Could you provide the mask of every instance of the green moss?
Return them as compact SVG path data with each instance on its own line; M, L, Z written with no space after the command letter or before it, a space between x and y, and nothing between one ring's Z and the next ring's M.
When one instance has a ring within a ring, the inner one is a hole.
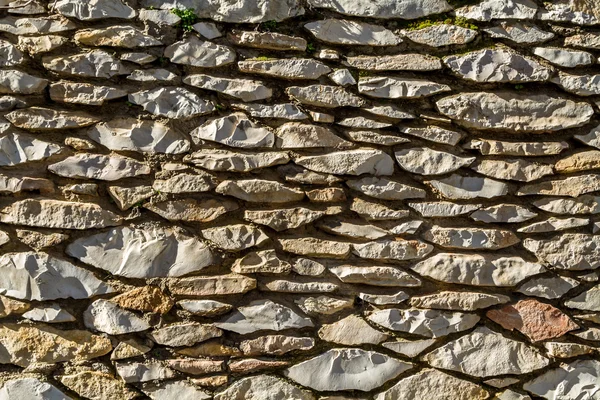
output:
M524 85L520 84L518 84L514 86L515 90L520 90L524 89Z
M198 21L198 17L193 9L179 9L175 8L170 11L182 19L181 20L178 25L180 27L187 32L193 31L193 25Z
M263 30L271 32L272 31L276 31L278 27L278 25L277 21L272 21L267 21L260 24L260 28Z
M316 50L316 48L314 44L312 43L308 43L306 47L306 52L311 53L315 52Z
M477 25L472 24L469 20L463 17L450 18L445 15L442 15L436 18L429 18L412 22L408 24L406 29L411 30L417 30L426 28L432 26L445 24L448 25L454 25L459 26L470 29L476 30L478 29Z
M252 58L252 60L259 61L267 61L271 59L270 57L264 56L260 56L258 57Z
M371 71L361 70L358 72L358 76L361 77L366 77L371 75Z

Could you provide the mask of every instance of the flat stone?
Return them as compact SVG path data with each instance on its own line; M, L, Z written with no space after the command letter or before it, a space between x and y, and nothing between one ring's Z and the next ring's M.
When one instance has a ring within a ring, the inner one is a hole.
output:
M127 91L108 86L99 86L91 84L61 81L50 85L50 98L54 101L69 103L101 106L106 101L127 96Z
M385 122L381 122L371 119L360 116L357 117L345 118L337 122L338 125L350 128L367 129L372 129L387 128L392 126L392 124Z
M125 383L131 383L146 382L156 380L162 380L172 378L176 376L176 372L170 369L160 362L152 361L145 362L117 363L115 366L117 373Z
M13 125L23 129L45 131L49 131L61 129L75 129L92 125L100 120L84 112L74 111L58 111L46 108L38 107L32 107L26 109L13 111L5 115L5 118L9 120Z
M275 142L275 137L272 131L268 128L257 125L247 118L245 114L241 113L234 113L228 116L209 120L202 125L195 129L190 133L194 142L198 144L202 140L206 140L237 148L255 148L272 147Z
M465 148L479 150L480 154L486 155L526 156L535 156L556 155L569 148L568 142L513 142L484 139L477 139L473 139L464 145Z
M0 295L0 317L6 317L10 315L17 314L21 314L30 309L31 307L30 303L13 299Z
M144 384L142 390L151 400L158 400L168 398L186 399L190 398L200 400L205 400L213 398L210 394L199 388L195 385L185 380L181 380L177 381L171 381L155 383L153 382Z
M558 198L560 199L552 198L546 198L532 202L535 206L545 211L558 214L570 214L574 215L583 214L595 214L600 213L600 198L592 195L583 195L572 199Z
M272 32L244 31L232 30L227 36L232 43L239 46L271 50L306 51L307 41L304 38Z
M595 352L594 348L589 346L575 343L553 342L545 342L544 345L548 353L548 355L554 358L568 358L575 357L583 355L591 354Z
M486 377L509 374L520 375L544 368L549 364L549 360L533 348L521 342L507 338L496 332L482 326L470 333L446 344L424 356L423 360L433 367L453 371L457 371L475 377Z
M149 333L149 337L156 343L162 345L171 347L190 346L222 335L222 331L210 324L202 324L193 322L191 323L187 323L166 325Z
M18 65L23 62L23 55L14 45L9 42L4 40L0 40L0 56L2 56L2 60L0 62L0 66L5 67L9 67Z
M481 208L482 204L458 204L450 202L441 201L439 202L408 203L408 205L420 214L421 216L430 218L433 217L451 217L464 215Z
M240 72L264 75L270 77L285 79L317 79L322 76L331 72L331 68L319 61L313 59L299 58L292 58L288 59L258 60L247 60L238 62L238 68Z
M205 198L200 200L192 199L185 199L144 204L144 207L170 221L183 221L206 222L212 221L218 218L222 215L240 208L237 203L224 199Z
M59 376L58 379L61 383L72 391L85 398L95 400L101 400L103 395L115 400L132 400L137 397L137 393L126 385L122 380L116 378L112 375L106 373L93 371L77 371L73 373Z
M150 328L149 324L132 312L124 310L114 303L103 299L98 299L91 304L83 313L83 320L86 327L93 330L107 333L111 335L117 335L144 331Z
M342 345L353 346L357 346L365 344L379 344L389 338L390 336L374 329L365 321L357 315L349 315L349 316L334 323L330 324L325 324L319 329L318 334L321 340Z
M273 400L278 399L311 400L316 400L311 392L299 388L276 376L266 375L258 375L239 379L233 383L223 391L216 393L214 400L241 400L264 399L272 398Z
M462 157L449 153L435 150L425 147L418 147L400 150L395 153L395 157L399 164L404 170L421 175L432 175L445 174L456 170L462 167L467 166L475 161L475 157Z
M113 181L125 178L150 174L150 167L145 163L139 162L135 159L118 155L109 155L80 153L69 157L57 163L48 166L48 170L57 175L70 178L79 179L94 179L106 181Z
M326 211L314 210L302 207L293 208L270 210L246 210L244 214L244 219L251 221L254 223L267 226L279 232L284 230L296 228L310 223L326 215Z
M327 108L348 107L361 107L366 105L366 101L340 87L336 86L316 84L304 87L294 86L287 87L285 91L288 96L304 104Z
M479 21L489 21L499 19L534 20L538 9L537 4L531 0L519 0L517 3L510 0L486 0L474 5L470 5L459 8L455 10L456 16Z
M247 172L276 165L285 164L291 159L287 152L265 152L257 153L243 152L215 149L202 149L186 157L185 161L193 164L199 167L213 171Z
M179 154L188 152L190 148L190 142L180 133L159 122L147 120L139 120L132 118L120 118L107 122L102 122L97 124L88 131L88 136L95 141L111 150L122 151L134 151L146 153L156 153Z
M171 11L169 10L143 9L140 8L138 18L143 21L150 21L150 22L160 26L174 26L181 22L181 18Z
M173 300L164 293L156 286L152 286L148 286L138 287L127 291L110 299L110 301L125 309L139 311L152 312L161 314L165 314L172 308L174 304Z
M566 37L564 41L565 46L570 46L579 47L592 49L596 49L600 48L600 35L595 32L585 32L576 34Z
M400 338L396 338L396 341L383 343L382 346L390 350L409 358L414 358L433 345L438 340L434 339L408 340Z
M329 78L335 83L341 86L351 86L356 84L356 81L353 76L348 69L338 69L328 75Z
M560 0L554 3L544 4L544 8L541 9L538 15L538 18L544 21L559 22L567 22L580 25L596 25L600 23L600 18L594 5L571 0Z
M75 18L79 20L86 21L97 20L107 18L132 19L136 16L136 11L119 0L60 0L53 5L53 9L65 16Z
M76 29L77 25L73 22L59 15L53 15L53 16L34 18L24 18L12 16L7 16L1 19L0 20L0 31L10 33L14 35L36 35L52 33L64 32Z
M541 183L525 185L520 188L516 193L518 196L531 195L544 195L577 197L583 194L600 190L600 175L592 174L587 175L583 175L547 181Z
M432 47L441 47L453 45L461 45L469 43L474 40L477 35L477 31L459 26L444 23L442 24L437 24L420 29L410 30L401 30L403 36L416 43Z
M442 196L448 199L455 200L466 200L478 198L490 198L502 196L508 193L508 187L505 183L486 178L461 176L453 173L450 177L439 180L425 181L424 183L439 191Z
M359 215L369 220L391 220L406 218L409 214L408 210L395 210L384 205L368 201L358 198L354 198L350 207L350 209Z
M554 38L554 33L544 31L532 23L528 22L504 21L500 21L497 25L489 28L482 29L493 38L499 38L509 40L516 43L523 44L536 44L544 42ZM566 41L564 45L568 45Z
M429 141L454 146L459 143L463 136L463 134L459 132L439 127L434 125L423 127L400 127L400 131L409 135L414 136Z
M578 103L567 99L542 95L519 95L509 92L481 93L464 93L443 98L436 103L438 110L464 127L480 129L507 130L518 132L534 132L555 131L584 125L589 121L592 114L591 106L587 103L582 102Z
M17 229L16 231L18 239L25 244L35 250L38 251L42 249L55 246L67 240L69 237L68 235L57 233L47 234L43 234L39 232L30 230ZM10 241L7 234L5 238L7 244Z
M191 277L187 278L173 279L168 282L168 287L171 293L176 295L191 296L209 296L233 294L245 293L256 288L256 280L242 275L234 274L224 275L200 277Z
M335 292L340 288L337 284L326 282L300 282L284 279L276 279L274 280L262 280L259 286L259 290L264 291L287 293L330 293Z
M378 239L390 235L390 232L373 225L361 224L356 224L339 220L338 218L331 218L319 221L316 225L318 228L329 233L336 235L353 238L374 239Z
M377 1L372 4L358 4L351 0L343 0L339 1L329 0L309 0L309 4L313 7L320 8L325 8L336 12L345 15L360 17L383 19L391 19L395 18L408 19L416 19L430 15L442 13L452 10L452 7L444 0L427 1L419 0L411 0L400 3L387 0L381 0Z
M201 89L213 91L227 95L243 101L256 101L270 98L272 95L272 90L259 81L244 79L233 79L218 77L202 74L187 75L183 80L184 83Z
M334 148L334 149L351 147L352 143L345 140L336 135L333 131L328 128L322 126L295 122L288 122L278 127L276 133L277 147L283 149L323 148Z
M112 360L118 360L131 358L139 356L148 353L151 349L151 347L147 346L135 339L129 339L121 342L114 348L110 358ZM147 343L151 344L152 342Z
M473 170L489 177L500 179L527 182L539 179L544 176L553 174L554 170L553 166L548 164L544 164L518 159L510 159L508 160L483 160L472 167Z
M492 206L480 209L471 214L470 218L476 221L488 223L517 223L526 221L539 215L521 206L512 204L499 204L501 205Z
M591 311L600 311L600 286L593 286L593 287L572 298L568 300L564 303L567 307L580 310Z
M458 400L481 400L489 398L489 393L478 385L465 380L460 379L435 369L423 369L417 373L402 379L389 389L375 396L375 400L414 399Z
M127 75L130 71L120 61L107 52L100 50L93 50L89 52L65 56L46 56L42 58L43 67L49 70L60 74L84 77L101 78L109 78L119 75Z
M247 254L243 257L236 260L233 264L231 270L234 272L244 274L258 273L263 274L286 274L291 271L292 267L289 263L280 259L274 250L265 250Z
M14 133L10 133L0 138L0 166L12 166L26 163L32 161L42 160L51 156L62 152L63 146L37 139L32 136Z
M387 179L388 178L367 177L356 180L349 180L345 182L350 188L363 193L368 196L384 200L399 200L415 198L424 198L426 194L423 189Z
M589 341L596 342L600 341L600 329L595 327L590 327L581 332L574 333L570 333L571 335L579 338L583 340ZM596 316L593 313L591 318L589 313L588 315L584 315L589 321L590 319L594 322L593 316Z
M437 57L415 53L413 54L383 55L379 56L355 56L347 57L344 64L354 68L372 71L393 71L397 70L416 71L432 71L441 69L442 65L441 60Z
M478 315L465 313L433 310L422 310L414 309L384 309L376 311L368 316L368 320L383 327L394 331L407 333L432 338L442 337L450 334L467 330L475 326L480 319Z
M305 120L309 118L299 107L292 103L272 104L274 105L254 103L250 104L238 103L231 104L232 108L241 110L253 117L262 118L269 118L291 120Z
M239 224L225 226L205 229L202 230L202 236L214 244L221 249L231 251L240 251L252 247L260 245L269 239L269 238L262 230L251 225Z
M387 154L379 150L369 149L356 149L329 153L322 155L298 157L294 161L295 163L309 169L317 172L330 173L336 175L360 175L364 174L379 175L392 175L394 166L393 159Z
M127 53L123 53L118 57L122 60L132 62L137 64L142 65L148 64L156 60L158 58L155 56L147 53L141 52L131 52Z
M389 135L385 134L380 131L360 130L350 130L345 132L345 136L355 142L359 142L378 145L387 146L393 146L398 144L405 143L409 142L409 140L403 137L394 135Z
M224 330L231 331L241 334L247 334L263 330L278 331L289 329L298 329L314 326L310 318L304 317L287 307L269 300L254 300L247 306L240 307L229 316L214 325Z
M234 50L226 46L219 45L211 42L200 40L196 35L188 35L185 39L170 45L165 48L164 52L164 56L170 59L172 63L187 65L198 67L209 68L220 67L234 62L236 58L236 54Z
M34 94L41 93L49 83L46 79L39 78L17 70L2 70L0 73L0 94Z
M514 257L486 255L460 254L439 253L410 267L413 271L421 275L446 283L480 286L492 286L507 287L514 286L529 277L545 272L545 268L539 264L528 262L519 257Z
M101 228L119 225L122 221L121 217L92 203L82 203L43 199L39 200L29 199L17 201L6 207L0 211L0 221L8 224L30 226L35 227L69 229L79 229L83 230L93 228Z
M350 254L351 246L349 243L326 240L310 237L302 237L304 238L286 239L277 239L283 250L291 253L306 256L344 259Z
M402 39L389 30L381 26L361 22L339 19L326 19L324 20L316 21L305 24L303 27L313 34L315 38L324 42L335 44L346 45L381 46L393 46L402 42Z
M238 357L242 355L242 352L236 347L229 346L220 344L218 341L211 341L202 343L190 348L184 348L175 350L175 353L196 358L206 356L212 357L219 356L223 356ZM169 364L173 365L173 360ZM180 360L177 364L181 365Z
M600 260L596 249L598 246L598 236L583 234L564 234L548 239L543 239L539 240L531 239L524 239L523 246L532 253L543 263L550 265L555 268L576 271L594 269L600 266Z
M444 62L453 72L463 78L477 82L512 82L510 83L545 81L549 79L551 74L551 70L530 57L523 56L513 51L501 49L484 49L464 54L459 56L453 55L445 57Z
M216 192L225 195L229 195L248 202L271 203L282 203L299 201L304 198L304 192L298 189L288 186L276 181L263 180L259 179L251 179L247 180L241 180L233 181L227 180L222 182L216 187Z
M600 385L600 363L596 360L576 360L568 364L562 364L555 368L548 371L534 379L525 383L522 388L533 394L549 400L557 398L558 395L566 400L576 400L577 398L594 396Z
M518 229L517 232L530 233L555 232L571 229L578 227L585 226L589 225L590 220L586 218L568 218L562 219L554 217L551 217L547 219Z
M411 306L419 308L466 311L474 311L491 307L497 305L506 303L510 301L510 297L504 295L494 294L489 294L477 292L461 292L443 291L434 294L412 298L409 302Z
M591 96L600 94L600 75L574 75L563 72L559 72L558 76L553 78L551 81L559 86L564 90L568 92L573 93L579 96Z
M600 148L600 125L590 131L588 134L584 135L576 135L573 137L583 143L596 148Z
M325 272L326 268L323 264L314 260L309 259L300 257L295 260L292 266L292 270L299 275L306 276L320 276Z
M358 84L358 89L360 93L370 97L388 99L409 98L419 98L431 96L443 92L452 90L448 85L438 83L431 81L421 79L405 78L400 78L388 76L382 76L380 77L360 77Z
M598 158L600 155L600 151L596 150L590 150L573 154L558 161L556 163L554 167L557 173L570 173L591 170L600 168L600 162Z
M107 190L110 196L121 210L126 210L143 201L151 197L155 193L151 186L139 186L129 187L109 186Z
M80 30L75 33L74 40L84 45L93 46L101 46L125 48L131 48L157 46L163 45L161 41L152 36L148 35L132 26L124 25L116 25L105 28Z
M4 323L0 328L0 344L3 348L3 353L0 359L0 363L16 365L25 368L34 363L51 364L74 361L75 362L93 359L108 354L112 349L110 339L92 334L84 330L59 330L43 324L33 325L19 325L12 323ZM35 342L35 346L30 345Z
M225 362L222 360L217 361L201 359L200 360L188 358L180 358L176 359L167 360L167 365L171 368L184 373L192 375L202 375L222 372Z
M322 391L356 390L369 391L381 386L386 382L394 378L403 372L411 368L412 364L397 360L381 353L354 348L340 348L330 350L320 355L291 367L284 371L284 375L296 382L312 389ZM335 364L336 368L327 367Z
M400 261L417 259L421 259L427 256L433 250L433 246L417 240L408 240L398 239L396 240L381 240L363 244L352 244L353 253L362 258L376 260L387 260L391 259Z
M7 400L16 400L20 399L37 400L72 400L72 398L68 396L51 383L43 381L33 377L25 377L23 378L18 378L5 381L0 389L0 397Z
M554 276L547 278L534 278L526 282L519 287L518 291L529 296L534 296L549 299L556 299L560 298L573 288L579 286L579 282L572 278L560 276ZM565 305L569 306L568 303L572 300L566 301Z
M134 70L126 79L137 82L158 82L175 83L179 83L179 76L165 69L158 68L156 69Z
M184 173L174 175L166 179L156 179L152 186L155 191L159 193L171 193L175 194L186 193L197 193L206 192L216 187L215 177L203 171L198 171L202 173L197 175Z
M321 295L323 296L311 297L303 297L294 301L297 306L304 312L309 315L315 316L328 315L332 315L344 310L353 308L353 300L345 300Z
M195 315L202 316L207 316L209 317L223 314L231 310L233 306L229 304L213 300L182 300L177 303L182 309Z
M73 322L77 319L70 313L66 310L62 308L57 304L51 304L45 307L37 307L30 310L22 314L23 318L26 318L30 320L48 323L56 323Z
M580 66L590 65L595 63L594 56L590 53L583 51L571 50L559 48L545 47L537 47L533 50L534 54L546 60L555 65L568 68L572 68Z
M294 337L282 335L267 335L258 338L241 342L240 347L245 356L270 355L276 355L276 356L298 351L306 351L311 349L314 347L315 343L314 339L309 337Z
M128 100L132 103L139 105L146 111L154 115L176 119L187 119L211 113L215 110L214 104L210 101L201 99L195 94L181 87L164 87L128 94Z
M413 119L417 118L413 114L403 110L399 107L395 105L375 105L368 108L364 108L364 111L377 116L382 116L391 119L396 119L400 120L405 119Z

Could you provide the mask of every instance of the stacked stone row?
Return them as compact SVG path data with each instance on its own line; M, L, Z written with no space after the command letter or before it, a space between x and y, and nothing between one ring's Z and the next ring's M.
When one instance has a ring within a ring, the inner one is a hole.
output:
M569 399L595 398L600 389L600 276L600 219L600 129L598 114L600 91L600 0L561 0L543 4L534 1L358 0L0 0L0 327L0 399L214 399L218 400Z

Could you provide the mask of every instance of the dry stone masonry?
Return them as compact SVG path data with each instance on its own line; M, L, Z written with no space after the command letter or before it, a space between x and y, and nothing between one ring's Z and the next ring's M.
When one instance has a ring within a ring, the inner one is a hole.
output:
M0 0L0 400L533 400L591 400L600 398L600 24L600 0L77 0Z

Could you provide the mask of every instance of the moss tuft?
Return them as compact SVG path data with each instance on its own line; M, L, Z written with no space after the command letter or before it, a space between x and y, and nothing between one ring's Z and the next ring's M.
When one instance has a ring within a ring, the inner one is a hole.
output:
M184 31L189 32L193 31L193 26L198 20L198 18L194 10L195 9L179 9L175 8L170 11L182 19L177 26L181 27Z

